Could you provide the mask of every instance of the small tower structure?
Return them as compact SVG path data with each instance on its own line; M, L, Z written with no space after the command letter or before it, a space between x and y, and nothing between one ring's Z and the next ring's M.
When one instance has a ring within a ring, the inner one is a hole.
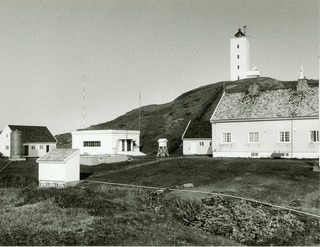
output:
M158 141L159 146L158 149L157 157L162 157L169 156L168 150L167 146L168 140L164 138L160 139Z
M260 71L254 66L253 70L249 71L249 42L246 36L246 27L248 26L244 26L243 31L239 28L237 33L233 36L235 37L230 39L230 78L232 81L246 78L250 78L257 77L260 75Z

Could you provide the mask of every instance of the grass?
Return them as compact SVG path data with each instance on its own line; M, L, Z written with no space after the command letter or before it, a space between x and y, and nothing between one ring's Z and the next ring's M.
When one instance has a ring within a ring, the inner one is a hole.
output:
M14 162L0 174L2 187L9 187L0 189L0 245L197 245L222 245L255 244L246 240L246 232L226 235L206 216L195 221L195 215L207 215L208 211L200 211L198 197L186 197L173 192L159 196L151 191L86 183L81 183L75 187L63 189L44 189L32 187L26 187L23 178L30 177L37 179L38 170L35 159L29 159L25 162ZM319 194L319 174L312 171L313 160L231 159L221 159L194 156L196 157L174 157L159 159L153 157L135 158L131 161L114 164L108 164L89 167L81 166L81 172L89 174L89 179L112 182L174 188L181 188L184 183L193 183L196 190L233 194L319 214L320 199ZM246 218L233 223L240 230L244 227L238 222L244 223L268 242L269 236L266 231L255 223L256 217L250 216L254 208L241 202L232 202L231 209L216 207L224 212L214 217L219 217L221 227L231 228L222 218L228 218L232 210ZM301 220L295 216L285 216L275 223L280 232L283 227L281 221L288 225L299 226L299 234L295 237L301 245L313 245L318 243L316 232L319 226L308 219ZM292 245L289 234L284 241L279 235L273 239ZM21 178L18 182L14 180L11 185L3 180L11 176ZM273 219L279 215L286 215L286 212L279 212L274 215L266 212ZM216 230L200 230L203 224ZM294 229L283 233L294 234ZM262 218L265 213L259 209ZM266 218L263 223L269 223ZM196 227L191 227L191 223Z
M89 179L94 180L149 186L175 188L182 188L183 184L188 183L194 184L196 190L230 194L258 200L283 206L292 207L306 211L320 214L320 210L317 206L320 199L319 174L312 171L313 160L295 160L251 159L215 159L208 157L184 157L186 158L166 159L159 159L158 163L138 167L115 173L103 172L96 171Z
M0 245L110 245L228 245L238 245L234 241L207 233L200 230L186 226L177 219L174 214L174 209L171 205L161 212L155 212L155 204L152 203L148 192L133 190L124 190L96 185L83 185L79 187L62 189L37 189L33 188L19 189L0 189L0 230Z

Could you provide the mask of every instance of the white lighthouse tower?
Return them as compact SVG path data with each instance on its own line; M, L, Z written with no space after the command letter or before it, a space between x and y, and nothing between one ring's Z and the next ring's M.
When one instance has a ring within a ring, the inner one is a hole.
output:
M239 28L237 33L233 36L235 37L230 39L230 70L231 80L237 80L247 78L257 77L260 75L260 71L254 66L252 70L250 72L249 67L249 42L246 36L246 29L245 31L246 25L243 32L240 28Z

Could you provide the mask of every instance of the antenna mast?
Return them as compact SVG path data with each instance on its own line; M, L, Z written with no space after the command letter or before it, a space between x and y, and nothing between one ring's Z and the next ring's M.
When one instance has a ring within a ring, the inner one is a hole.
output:
M141 108L140 110L141 106L141 93L139 90L139 126L138 127L140 132L141 130Z
M85 76L82 77L83 83L83 128L86 128L85 113L86 115L85 106L86 93L85 88Z

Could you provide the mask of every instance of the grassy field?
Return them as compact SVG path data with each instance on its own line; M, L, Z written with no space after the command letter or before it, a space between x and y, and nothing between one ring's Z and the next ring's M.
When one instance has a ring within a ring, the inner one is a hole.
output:
M145 165L134 167L135 165L130 169L117 172L102 169L98 167L91 167L92 174L88 179L92 180L139 185L150 186L173 188L181 188L184 183L191 183L196 187L192 189L210 192L214 192L240 196L297 209L320 215L320 200L319 173L313 172L312 168L314 161L308 160L238 159L215 159L208 157L178 157L173 159L159 159L154 163L149 164L150 161L145 161ZM124 168L130 164L123 164Z
M25 162L14 162L0 174L0 234L0 245L230 245L316 245L320 243L320 230L319 221L311 218L242 201L232 201L222 198L199 200L199 196L193 196L167 192L159 195L153 191L89 183L84 182L73 188L59 189L36 189L36 182L38 174L36 159L29 159ZM320 215L320 204L319 173L312 172L313 160L234 159L219 159L207 157L174 157L159 159L152 157L144 157L116 164L107 164L90 167L81 165L81 177L90 180L173 188L181 188L184 183L193 183L195 187L188 190L216 192L255 199ZM6 164L7 160L1 160L0 165Z

